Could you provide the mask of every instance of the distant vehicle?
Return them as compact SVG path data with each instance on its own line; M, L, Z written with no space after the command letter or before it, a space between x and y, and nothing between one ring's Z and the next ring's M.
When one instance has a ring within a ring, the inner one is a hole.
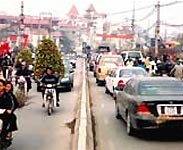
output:
M101 83L105 83L105 79L108 71L109 70L116 67L123 66L124 66L124 63L122 57L120 55L106 54L107 55L102 55L98 62L97 66L96 67L96 82L99 86Z
M128 58L131 58L133 60L137 59L135 58L142 59L144 58L141 51L134 51L128 50L130 51L122 51L121 54L122 57L125 62Z
M111 50L110 46L106 45L99 45L96 52L99 53L101 53L110 52Z
M68 64L64 64L64 70L65 68L64 73L64 77L59 79L59 84L57 86L58 91L62 91L60 90L65 89L68 91L71 91L74 85L74 69L70 66L69 62Z
M169 127L174 128L183 128L183 82L175 78L169 77L144 77L142 78L133 78L128 81L122 91L118 93L117 98L115 101L115 106L116 118L118 119L122 117L125 122L126 122L127 126L126 130L129 135L133 135L138 130L153 128L165 128Z
M91 55L91 58L88 63L89 65L89 69L90 71L94 71L95 63L95 62L97 55L98 54L94 53Z
M122 90L123 90L123 88L128 80L135 77L135 78L149 76L145 69L144 69L140 67L128 67L124 66L122 67L114 68L112 71L108 72L108 74L105 79L106 84L105 85L105 89L106 87L105 93L110 94L112 94L113 98L115 99L118 92Z

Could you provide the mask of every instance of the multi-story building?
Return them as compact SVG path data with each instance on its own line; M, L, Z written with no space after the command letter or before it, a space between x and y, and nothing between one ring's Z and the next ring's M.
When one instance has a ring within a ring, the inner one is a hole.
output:
M104 27L106 15L103 13L98 13L95 9L93 5L91 4L86 10L86 14L79 14L79 13L75 5L74 4L66 15L65 18L56 18L51 15L51 16L47 15L47 16L42 13L39 14L39 16L31 16L25 15L24 18L24 34L28 36L28 38L27 42L31 43L35 46L37 46L38 42L44 37L50 37L54 39L57 44L57 46L59 46L61 39L64 38L61 31L65 31L69 35L75 46L79 45L81 41L84 41L90 44L94 44L103 39L101 37L97 37L97 32L102 34L106 31L104 31ZM20 25L20 17L18 16L13 16L4 14L0 14L0 41L9 39L7 40L13 45L11 46L17 45L17 47L20 41L20 33L19 31Z

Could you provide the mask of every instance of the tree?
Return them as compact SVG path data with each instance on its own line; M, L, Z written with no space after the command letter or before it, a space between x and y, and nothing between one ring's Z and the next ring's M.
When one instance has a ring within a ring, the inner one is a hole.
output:
M17 59L22 59L24 61L29 65L30 64L32 64L32 53L30 49L29 48L25 48L21 50L18 54Z
M43 39L36 50L35 62L34 67L34 73L37 78L41 77L43 75L46 68L47 67L52 67L55 72L58 76L63 77L64 75L64 67L61 55L55 43L50 39Z

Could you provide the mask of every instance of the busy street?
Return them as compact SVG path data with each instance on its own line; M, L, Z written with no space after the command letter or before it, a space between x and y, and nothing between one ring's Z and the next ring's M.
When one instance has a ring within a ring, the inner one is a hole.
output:
M115 105L114 100L111 95L105 93L105 87L103 86L97 86L95 82L95 79L92 72L89 72L90 84L90 92L95 94L91 96L92 102L92 106L93 114L95 118L96 146L96 150L106 150L104 149L113 150L119 149L128 150L163 150L179 150L181 149L183 145L182 140L183 142L183 131L177 130L169 130L171 129L163 130L149 130L145 132L140 133L136 136L129 136L126 132L126 125L122 119L120 120L116 119L115 114Z
M57 150L61 149L68 150L71 148L72 138L71 129L66 125L74 119L77 105L77 101L79 97L80 90L81 84L81 73L80 68L82 68L81 60L79 60L77 64L78 69L74 72L74 87L71 92L64 91L60 93L60 107L54 108L54 112L51 117L47 115L47 109L42 107L42 98L41 93L36 91L36 83L33 83L33 87L30 93L26 106L17 110L16 115L17 113L19 132L15 132L14 137L16 137L11 148L13 150L31 150L35 149L40 150L48 150L52 149Z
M0 0L0 120L0 150L181 150L183 146L183 21L181 16L183 1L167 0L135 0L122 1L118 0L71 0L67 1L49 0L42 1L34 0Z

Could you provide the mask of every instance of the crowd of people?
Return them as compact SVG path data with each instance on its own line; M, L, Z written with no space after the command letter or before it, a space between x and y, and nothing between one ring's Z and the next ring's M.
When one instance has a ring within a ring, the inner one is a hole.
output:
M15 59L12 59L11 55L0 56L0 120L2 120L2 128L0 131L0 140L4 141L11 140L12 138L12 132L18 130L17 125L17 118L14 112L20 105L20 104L15 95L14 86L15 88L18 84L18 83L20 76L24 77L26 81L26 88L27 86L26 92L28 93L29 91L32 87L31 76L33 72L32 71L27 63L23 60L19 59L15 61ZM54 70L50 67L46 68L45 69L45 74L43 74L42 79L39 81L43 84L57 84L58 82L58 77L54 75ZM59 101L59 93L56 89L56 106L58 107L60 106ZM43 105L41 106L45 107L44 94L44 89L42 93L43 99Z
M168 55L163 55L163 56L159 58L153 57L145 57L144 59L140 59L136 58L134 61L133 59L129 58L126 60L125 61L125 65L128 66L138 66L143 68L147 70L151 76L168 76L175 77L179 79L183 79L183 60L179 58L173 59Z
M14 112L19 106L19 103L14 93L14 86L17 86L19 77L21 76L25 77L27 86L25 87L27 87L26 91L28 92L32 87L31 79L30 77L32 72L31 71L25 61L20 59L16 61L8 54L5 55L0 57L0 118L2 121L2 126L0 134L0 140L4 141L11 140L12 136L12 132L18 130L17 125L17 121L16 123L17 118ZM15 79L15 82L13 82L13 79Z

